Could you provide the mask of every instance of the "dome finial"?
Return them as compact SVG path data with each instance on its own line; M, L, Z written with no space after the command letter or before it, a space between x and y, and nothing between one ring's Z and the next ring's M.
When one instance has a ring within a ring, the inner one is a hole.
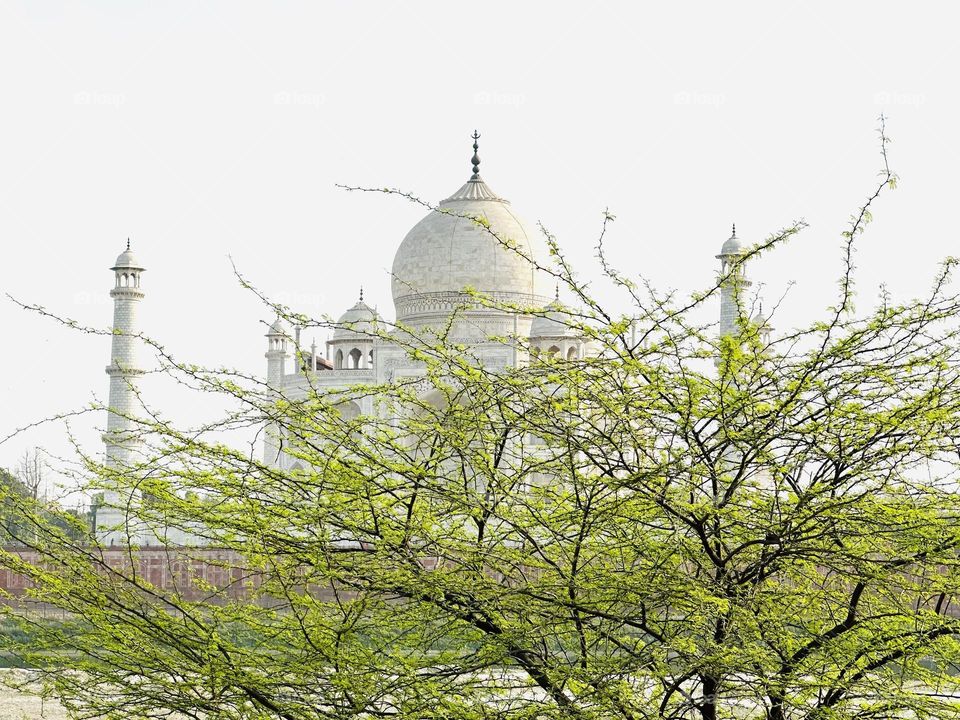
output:
M736 230L735 221L732 225L732 233L731 237L736 237Z
M474 153L471 161L473 168L473 174L471 179L479 179L479 169L480 159L477 153L478 151L478 140L480 135L475 128L473 135L471 136L474 141L473 146Z
M130 251L130 240L128 236L126 243L126 250Z
M559 301L559 284L558 281L555 285L555 301Z
M364 287L360 286L359 299L360 302L363 302L364 292L363 288Z

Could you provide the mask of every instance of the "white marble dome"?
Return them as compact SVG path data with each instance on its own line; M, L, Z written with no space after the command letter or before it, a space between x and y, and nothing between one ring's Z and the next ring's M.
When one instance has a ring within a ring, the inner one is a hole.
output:
M767 315L763 313L762 307L750 318L750 322L758 328L759 328L761 332L771 332L773 329L770 323L770 319Z
M571 327L568 323L569 314L565 307L558 300L554 300L551 304L545 307L546 314L535 316L531 324L530 335L531 340L539 339L572 338L579 337L580 333L575 327Z
M269 327L267 335L268 337L275 336L281 336L285 337L289 336L289 331L285 322L278 316L273 323Z
M398 322L416 325L438 320L455 308L470 303L464 289L471 288L496 300L534 305L543 305L541 281L529 257L541 260L539 234L527 226L512 209L508 201L496 195L476 173L459 190L440 204L409 231L397 251L392 266L392 291ZM505 241L512 243L523 256L503 245L488 231L487 227Z
M726 240L722 246L720 254L717 257L743 254L743 245L739 238L737 238L735 226L734 224L731 237Z
M361 296L360 300L337 319L337 326L332 336L332 340L353 339L361 336L367 339L372 339L372 335L380 318L376 310L365 303Z
M123 269L145 270L143 266L138 260L130 248L130 244L128 239L126 248L117 258L114 265L111 269L116 270Z

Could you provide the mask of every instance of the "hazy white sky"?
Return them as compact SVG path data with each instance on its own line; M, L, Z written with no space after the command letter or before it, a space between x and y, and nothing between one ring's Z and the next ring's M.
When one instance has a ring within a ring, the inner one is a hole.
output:
M900 189L882 198L857 257L862 304L871 303L882 280L903 297L925 290L939 258L958 251L953 216L958 194L958 10L949 4L861 3L410 2L53 2L0 0L0 243L0 290L94 326L110 325L110 267L128 235L145 266L142 326L182 359L259 371L263 366L265 312L237 285L228 256L258 285L304 312L338 314L355 301L361 283L368 299L392 317L388 272L396 246L423 211L394 197L344 193L335 183L399 187L436 201L454 191L469 175L470 132L480 129L483 178L529 221L548 225L589 278L591 251L604 207L617 214L609 245L620 269L649 277L660 286L692 290L711 278L717 252L735 220L741 237L754 241L801 217L812 226L789 248L761 261L750 272L771 300L796 281L776 325L796 324L831 302L838 270L840 231L875 182L880 165L875 130L879 113L888 114L892 167L901 177ZM70 332L2 301L0 320L6 339L0 359L0 437L14 427L107 396L108 340ZM62 427L46 427L0 445L0 466L12 466L23 450L38 444L60 453L66 446ZM97 449L96 423L90 418L74 425L80 442ZM155 402L176 415L190 416L187 397L156 397Z

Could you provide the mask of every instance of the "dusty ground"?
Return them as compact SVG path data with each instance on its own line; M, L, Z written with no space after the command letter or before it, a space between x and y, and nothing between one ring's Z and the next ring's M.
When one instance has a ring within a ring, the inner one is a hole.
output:
M64 720L68 717L61 707L50 702L42 703L39 697L16 693L5 689L0 691L0 720L32 720L36 719L51 720Z
M64 720L68 717L60 706L49 701L43 703L38 696L23 692L17 692L2 684L4 680L9 678L8 674L17 671L0 670L0 713L0 720Z

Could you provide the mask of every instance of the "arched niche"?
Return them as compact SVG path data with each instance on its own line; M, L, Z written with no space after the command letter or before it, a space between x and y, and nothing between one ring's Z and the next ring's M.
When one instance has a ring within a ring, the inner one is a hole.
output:
M361 410L359 405L356 401L348 400L334 406L334 410L344 421L352 421L361 415Z

